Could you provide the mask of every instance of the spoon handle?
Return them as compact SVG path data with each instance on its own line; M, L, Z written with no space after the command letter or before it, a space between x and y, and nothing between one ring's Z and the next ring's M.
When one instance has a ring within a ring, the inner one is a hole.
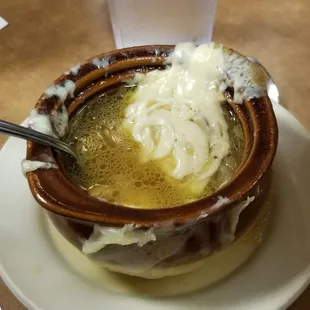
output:
M18 125L5 121L0 119L0 134L3 134L13 136L38 143L44 145L52 147L68 153L76 158L75 152L69 145L62 141L58 139L53 137L31 129Z

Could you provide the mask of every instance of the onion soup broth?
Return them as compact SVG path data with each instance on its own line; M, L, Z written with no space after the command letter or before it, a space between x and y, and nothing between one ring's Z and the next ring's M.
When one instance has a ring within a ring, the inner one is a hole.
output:
M125 110L133 100L136 88L122 85L93 98L84 104L80 110L70 119L68 132L64 139L76 148L78 159L78 163L66 156L65 160L65 169L70 179L77 185L85 189L93 196L111 203L137 208L164 208L178 206L194 200L203 198L213 193L221 186L230 180L241 161L244 149L243 132L240 122L228 104L223 102L223 113L228 126L228 131L230 142L230 149L228 154L223 160L218 170L210 179L207 185L191 176L180 179L174 178L165 172L164 165L175 165L171 155L159 161L154 160L144 161L142 155L141 146L132 137L130 132L124 125Z

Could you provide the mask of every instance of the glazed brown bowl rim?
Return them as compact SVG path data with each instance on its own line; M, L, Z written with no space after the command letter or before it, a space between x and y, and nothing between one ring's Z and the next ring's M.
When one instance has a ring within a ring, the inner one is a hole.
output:
M72 184L64 175L60 169L38 170L27 173L27 178L32 194L39 204L50 212L77 220L92 222L115 226L120 226L133 223L139 225L149 227L164 222L173 222L177 224L183 224L188 221L200 217L203 211L209 216L225 212L235 204L246 198L249 193L259 182L270 168L276 152L278 139L278 131L277 124L270 99L266 96L249 100L243 103L258 127L254 131L252 149L249 157L235 177L226 185L213 194L202 199L179 206L161 209L139 209L111 204L89 196L86 192ZM82 79L91 74L100 77L114 65L131 60L138 62L147 61L149 66L162 66L174 45L148 45L121 49L98 55L84 62L81 66L83 72L82 76L75 76L69 75L71 80L77 83L88 84ZM70 200L63 197L60 200L56 190L51 196L50 186L64 188L72 195ZM92 62L94 58L103 59L112 59L111 63L105 68L97 68ZM36 143L27 142L27 159L32 159ZM35 108L42 108L48 103L43 93L37 103ZM68 75L63 73L53 84L59 84L68 79ZM229 203L220 206L216 204L220 197L228 197ZM56 183L48 186L41 186L48 178ZM44 147L44 151L53 156L52 150L48 147ZM266 144L267 150L259 149ZM78 195L77 199L73 199L73 195ZM60 104L55 101L55 106Z

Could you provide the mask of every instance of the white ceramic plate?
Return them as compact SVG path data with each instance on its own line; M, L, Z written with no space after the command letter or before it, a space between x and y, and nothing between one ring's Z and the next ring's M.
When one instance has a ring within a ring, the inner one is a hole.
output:
M181 297L167 298L145 298L126 295L119 295L108 291L75 273L55 250L40 212L30 193L26 180L21 173L20 162L25 156L25 141L11 138L0 153L0 273L3 279L16 296L30 309L59 310L73 309L78 310L118 309L151 310L204 310L208 309L269 310L284 309L300 294L310 281L310 205L309 201L310 181L310 136L296 120L281 106L275 105L280 131L279 147L274 166L275 178L273 188L276 194L276 213L267 240L260 250L245 266L225 280L211 288Z

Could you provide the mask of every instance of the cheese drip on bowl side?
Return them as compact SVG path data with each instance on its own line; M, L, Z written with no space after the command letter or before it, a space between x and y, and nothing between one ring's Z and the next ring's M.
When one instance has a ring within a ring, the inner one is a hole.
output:
M69 118L66 107L64 103L69 95L73 99L76 85L73 81L69 80L65 80L63 85L57 84L51 84L46 90L44 94L46 99L50 98L54 96L62 103L59 110L55 108L51 111L51 115L47 114L46 112L42 113L36 108L31 111L27 121L27 127L44 134L49 135L56 138L61 138L65 135L68 125L68 118ZM40 169L58 169L58 165L54 161L54 159L48 156L45 156L44 161L40 160L28 160L24 159L21 164L23 174L25 175L30 172Z
M240 202L223 217L218 217L206 219L213 228L216 227L217 233L216 238L212 237L208 232L208 223L197 218L193 221L190 221L180 226L176 226L172 223L162 223L151 228L142 230L132 225L126 225L120 228L103 226L95 224L92 235L87 239L81 239L82 245L81 249L84 254L109 270L145 278L159 278L179 274L186 273L200 267L202 262L201 257L205 258L225 249L235 241L235 235L240 215L255 199L254 195ZM188 242L192 237L200 241L200 246L198 252L194 252L188 251ZM175 260L172 267L170 259ZM218 247L214 248L214 241Z
M223 159L228 153L230 146L228 131L228 126L225 120L221 104L225 99L220 89L220 82L225 78L224 71L225 65L223 48L214 44L205 44L197 47L190 43L184 43L176 46L174 51L168 61L171 66L164 70L154 70L144 75L138 73L135 77L134 82L139 82L132 102L125 111L125 125L131 132L133 139L141 144L143 152L142 160L156 160L169 175L177 179L192 179L199 187L198 191L202 191L211 177L217 172Z
M266 231L273 217L270 213L273 213L271 197L269 197L255 219L253 225L246 230L234 243L222 250L214 253L197 262L165 268L152 268L144 272L140 271L137 277L127 276L123 274L137 275L137 270L135 269L109 264L108 269L106 265L83 254L70 244L55 228L49 219L47 222L47 228L54 244L57 250L77 273L89 280L95 281L96 285L100 285L105 289L110 289L119 293L129 293L135 295L163 296L190 293L214 283L230 274L249 259L255 250L264 242L266 235ZM128 256L124 257L126 263L132 257ZM109 268L112 270L118 268L117 272L109 272Z

